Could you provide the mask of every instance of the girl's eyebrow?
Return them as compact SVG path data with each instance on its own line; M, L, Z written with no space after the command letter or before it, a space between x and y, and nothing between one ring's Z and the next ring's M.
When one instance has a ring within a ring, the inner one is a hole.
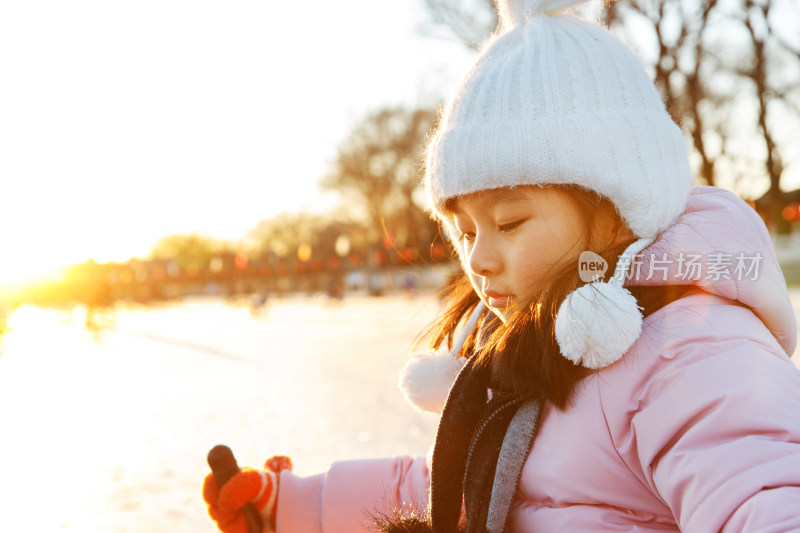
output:
M484 192L478 203L478 208L482 210L486 210L502 202L514 204L518 204L524 202L524 197L519 191L513 188L502 188L498 189L494 189ZM443 211L450 215L455 215L459 210L458 203L459 197L454 197L446 202L443 207Z

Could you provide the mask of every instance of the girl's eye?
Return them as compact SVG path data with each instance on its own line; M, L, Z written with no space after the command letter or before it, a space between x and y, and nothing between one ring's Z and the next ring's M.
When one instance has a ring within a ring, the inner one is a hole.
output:
M507 233L512 231L522 224L524 222L524 218L523 220L514 221L506 224L498 225L498 229L500 232Z

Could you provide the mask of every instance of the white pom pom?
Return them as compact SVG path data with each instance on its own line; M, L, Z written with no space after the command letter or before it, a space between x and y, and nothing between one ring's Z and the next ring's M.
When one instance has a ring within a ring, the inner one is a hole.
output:
M591 369L603 368L617 361L633 344L641 334L642 320L640 309L634 296L621 285L602 282L595 282L586 284L570 294L560 306L556 319L555 330L556 338L562 353L567 359Z
M422 353L413 355L399 373L398 385L410 403L419 410L438 414L442 412L449 390L467 359L457 357L450 353L439 352L437 353Z

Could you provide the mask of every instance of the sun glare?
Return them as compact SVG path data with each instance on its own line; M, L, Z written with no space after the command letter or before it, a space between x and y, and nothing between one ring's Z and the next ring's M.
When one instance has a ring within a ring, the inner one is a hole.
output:
M32 285L57 281L62 278L66 265L60 265L44 263L33 261L24 261L14 262L11 261L0 264L0 289L4 289L8 290L21 288Z
M0 292L13 291L33 286L61 281L70 266L84 263L91 260L101 263L123 261L150 253L146 237L121 234L113 238L98 238L97 232L65 231L61 234L57 233L58 229L49 229L45 227L30 225L18 229L17 233L8 235L3 247L0 251Z

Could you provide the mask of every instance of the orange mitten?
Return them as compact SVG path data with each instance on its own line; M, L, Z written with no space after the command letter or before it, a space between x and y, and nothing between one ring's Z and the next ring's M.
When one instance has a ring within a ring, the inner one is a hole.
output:
M281 470L292 470L291 460L285 456L273 456L266 461L263 470L246 467L231 477L220 490L213 475L208 473L203 483L203 498L207 505L209 516L216 522L218 529L224 533L248 533L247 520L241 510L248 502L252 503L263 519L265 530L271 532L275 530L275 518L279 478Z

